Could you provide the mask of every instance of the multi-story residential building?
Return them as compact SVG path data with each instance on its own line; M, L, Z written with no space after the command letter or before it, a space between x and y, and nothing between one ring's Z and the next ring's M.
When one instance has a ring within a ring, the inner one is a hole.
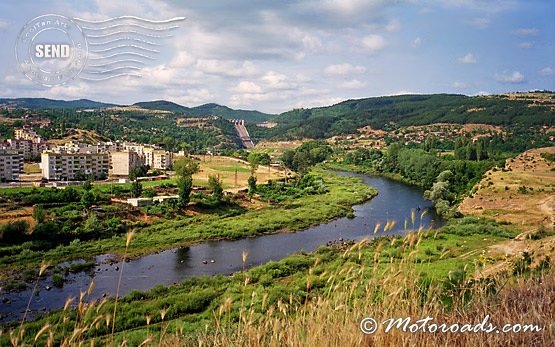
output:
M23 155L17 151L6 149L0 149L0 181L18 181L20 173L23 172Z
M132 143L124 143L123 146L124 150L129 151L134 151L141 157L145 164L151 168L156 169L167 170L172 168L173 152L163 150L158 147Z
M110 152L110 156L111 166L110 175L115 176L129 176L133 168L140 166L144 164L140 157L136 152L132 151L124 151L122 152Z
M154 169L166 170L171 169L172 165L173 153L171 152L160 149L149 148L145 150L145 164Z
M75 180L93 176L97 178L104 177L108 175L110 167L110 159L108 153L65 153L43 152L41 156L41 168L43 177L49 180Z
M14 136L16 140L32 140L36 138L39 138L39 136L36 132L29 128L23 127L25 128L15 128L14 131Z
M42 152L49 149L47 142L38 137L32 140L12 139L8 139L4 145L7 149L14 150L20 152L25 160L28 160L36 158L40 158Z

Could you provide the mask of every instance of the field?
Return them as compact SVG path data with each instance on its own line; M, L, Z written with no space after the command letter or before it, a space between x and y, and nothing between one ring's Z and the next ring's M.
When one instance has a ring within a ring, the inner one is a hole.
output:
M281 141L269 141L263 140L256 144L255 149L261 151L266 152L273 157L276 158L280 157L284 151L294 149L300 146L304 142L303 140Z
M247 181L251 170L249 164L242 160L230 157L216 156L200 156L194 156L201 160L200 171L193 176L194 184L205 185L210 175L218 175L223 182L224 187L229 190L235 190L247 187ZM284 177L283 171L277 169L272 167L264 166L259 166L256 171L257 183L264 183L271 179L276 179Z

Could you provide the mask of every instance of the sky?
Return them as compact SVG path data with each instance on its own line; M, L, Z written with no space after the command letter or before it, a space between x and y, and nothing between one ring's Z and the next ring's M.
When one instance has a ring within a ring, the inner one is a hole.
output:
M355 98L413 93L453 93L469 95L490 94L541 89L555 90L555 0L280 0L246 0L224 1L192 0L144 0L128 1L104 0L85 1L69 0L21 0L0 2L0 40L5 46L0 52L0 97L42 97L67 100L84 98L121 104L163 99L190 106L213 102L234 108L253 109L270 113L280 113L294 108L324 106ZM89 20L103 20L120 16L135 16L152 20L164 20L180 16L187 17L173 33L173 37L165 39L155 60L140 68L140 77L122 76L103 81L74 80L62 85L46 87L29 80L18 70L13 47L19 32L28 21L45 13Z

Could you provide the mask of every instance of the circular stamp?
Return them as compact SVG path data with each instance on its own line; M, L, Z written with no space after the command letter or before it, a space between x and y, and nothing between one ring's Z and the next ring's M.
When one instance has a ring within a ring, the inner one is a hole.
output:
M34 18L24 26L17 37L15 51L18 68L31 80L46 86L51 86L63 84L75 78L85 67L88 53L88 49L86 37L80 27L72 20L64 16L53 14L48 14Z

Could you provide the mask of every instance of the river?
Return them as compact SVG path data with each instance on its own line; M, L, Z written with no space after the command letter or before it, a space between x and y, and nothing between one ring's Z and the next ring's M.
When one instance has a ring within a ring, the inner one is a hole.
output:
M437 215L430 202L423 199L422 189L382 177L340 172L341 175L360 177L367 184L378 189L378 195L368 202L353 206L355 218L341 218L305 230L292 233L280 233L236 240L210 241L188 247L173 249L149 255L124 263L113 261L112 255L102 255L95 258L97 265L94 270L94 274L83 272L66 276L67 281L62 288L55 288L50 277L40 281L38 294L33 297L27 317L32 317L48 311L62 308L69 297L78 297L81 290L85 292L94 277L93 299L98 299L104 296L114 296L120 272L123 268L122 280L119 292L120 296L128 294L133 290L145 291L159 284L169 285L180 281L187 277L220 274L229 274L243 269L242 256L243 250L248 252L247 265L250 267L281 259L295 252L304 251L310 252L332 240L359 240L367 237L372 239L375 224L381 223L382 228L389 219L397 222L393 229L385 233L379 231L378 236L405 233L404 226L406 219L411 229L411 210L417 211L414 229L420 226L426 228L439 226L444 223ZM0 324L20 320L27 306L32 288L18 292L0 292ZM426 208L428 211L420 221L420 215Z

